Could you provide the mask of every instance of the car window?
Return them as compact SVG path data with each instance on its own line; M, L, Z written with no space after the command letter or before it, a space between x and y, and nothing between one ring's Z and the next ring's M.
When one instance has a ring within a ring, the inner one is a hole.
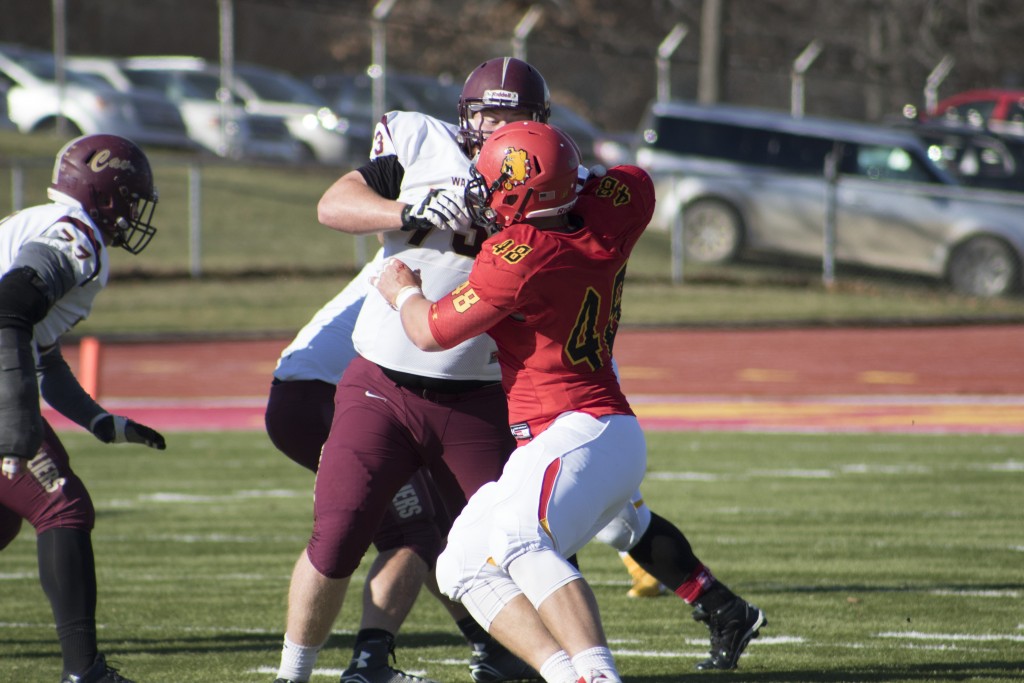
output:
M38 55L32 55L20 56L18 61L20 65L38 79L52 82L56 80L56 64L52 56L44 54ZM93 88L109 88L110 86L101 79L95 79L88 75L69 69L65 69L64 76L66 82L73 83Z
M681 154L719 158L740 163L781 168L797 173L818 174L823 172L825 156L832 150L832 142L826 139L714 122L665 117L658 120L654 129L645 131L645 141L658 148Z
M182 92L185 97L192 99L217 100L217 94L220 89L220 78L209 74L199 73L186 73L182 75Z
M274 73L265 72L258 70L239 70L238 74L252 89L260 99L273 102L286 102L311 105L318 107L326 106L326 101L313 89L300 81L292 80Z
M853 145L848 147L841 169L845 173L865 177L869 179L882 181L891 180L919 182L937 182L924 163L902 147L887 145Z
M833 142L827 139L784 133L777 133L772 135L768 149L771 163L795 172L811 174L820 174L824 172L825 158L832 151Z
M143 70L125 69L124 72L127 79L134 85L138 87L152 88L170 94L172 78L174 77L169 73L157 71Z

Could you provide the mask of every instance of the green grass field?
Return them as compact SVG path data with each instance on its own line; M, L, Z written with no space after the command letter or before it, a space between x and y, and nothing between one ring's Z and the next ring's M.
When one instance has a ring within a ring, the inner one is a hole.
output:
M1024 677L1024 532L1024 438L987 436L805 435L665 432L649 434L650 462L644 493L654 509L683 527L697 552L721 580L766 610L770 622L732 673L695 673L693 666L708 648L705 633L675 596L635 601L624 597L629 579L612 549L595 543L581 552L581 565L594 586L619 667L629 683L684 681L832 682L1017 681ZM94 538L98 560L100 645L128 676L143 683L270 683L277 669L289 572L310 528L311 476L276 452L261 433L174 433L165 452L103 445L79 431L63 435L76 468L91 490L99 514ZM29 527L0 557L3 612L0 624L0 681L50 683L60 677L60 659L48 606L38 584L33 532ZM399 637L398 667L446 682L470 681L465 663L469 651L437 603L424 594ZM358 614L358 598L353 590L312 681L335 681L347 661Z

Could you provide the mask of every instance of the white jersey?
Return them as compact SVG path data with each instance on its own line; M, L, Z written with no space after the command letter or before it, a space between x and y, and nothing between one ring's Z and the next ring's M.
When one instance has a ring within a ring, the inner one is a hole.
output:
M381 248L376 255L352 280L342 291L320 309L282 352L273 375L277 379L282 381L305 380L318 380L333 384L338 382L345 369L356 353L352 340L352 335L355 323L367 294L371 289L369 279L378 269L383 258Z
M353 339L357 352L372 362L391 369L415 375L446 379L500 381L496 345L488 335L480 335L446 351L426 352L419 350L407 337L398 314L377 292L366 298L355 327ZM371 159L394 154L405 171L398 200L409 205L419 203L431 189L449 188L463 191L470 177L470 162L456 141L457 127L415 112L389 112L376 129ZM472 228L463 233L447 230L411 231L391 231L384 234L384 257L397 256L412 269L421 271L424 295L431 300L438 300L466 281L476 253L487 235L482 229Z
M16 266L32 266L31 256L18 256L28 243L36 243L65 254L76 284L54 304L44 318L34 326L33 337L36 347L44 348L54 345L61 336L89 315L96 295L105 287L109 274L109 256L100 232L84 210L79 207L53 203L32 207L13 214L0 223L0 272L5 274Z

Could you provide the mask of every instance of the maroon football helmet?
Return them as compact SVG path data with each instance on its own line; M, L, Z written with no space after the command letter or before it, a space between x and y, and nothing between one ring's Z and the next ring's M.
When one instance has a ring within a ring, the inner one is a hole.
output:
M128 139L113 134L94 134L76 138L67 143L58 153L48 194L52 200L59 198L54 193L77 200L103 233L108 236L112 245L121 247L134 254L141 252L155 235L156 228L150 225L158 198L149 161L144 152Z
M545 79L536 68L521 60L511 57L489 59L476 67L468 76L459 99L458 112L460 130L459 139L467 155L472 157L475 151L482 145L485 135L471 127L470 120L474 112L484 109L497 108L520 109L530 112L534 121L547 122L550 115L550 94Z
M562 215L570 211L577 201L580 154L577 146L568 135L553 126L533 121L506 123L486 139L471 170L471 178L465 193L466 204L475 223L492 233L514 224L534 218Z

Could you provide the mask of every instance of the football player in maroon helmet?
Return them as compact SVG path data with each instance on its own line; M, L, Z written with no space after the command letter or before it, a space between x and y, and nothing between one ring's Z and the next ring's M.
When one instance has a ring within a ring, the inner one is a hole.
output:
M140 253L149 243L157 231L150 223L158 200L148 157L133 142L117 135L97 134L77 138L69 142L59 153L47 195L56 202L60 196L70 198L78 202L113 246L121 247L134 254Z
M48 194L53 203L23 209L0 222L0 353L4 360L0 368L0 456L4 456L0 484L0 548L6 547L19 533L23 518L34 527L37 537L40 582L52 608L63 657L63 683L131 683L110 666L98 649L95 618L97 591L91 534L96 516L87 490L70 465L67 451L40 411L40 396L53 408L106 443L133 443L164 450L164 437L152 428L104 410L81 386L61 354L60 337L89 314L96 296L106 285L109 272L109 244L138 254L156 234L151 222L157 196L147 156L133 142L115 135L88 135L71 140L58 153Z
M533 121L546 122L550 116L550 94L545 79L535 67L517 58L506 57L487 60L475 68L467 77L458 104L459 140L468 157L473 158L487 136L475 119L477 114L496 109L511 109L527 111Z

